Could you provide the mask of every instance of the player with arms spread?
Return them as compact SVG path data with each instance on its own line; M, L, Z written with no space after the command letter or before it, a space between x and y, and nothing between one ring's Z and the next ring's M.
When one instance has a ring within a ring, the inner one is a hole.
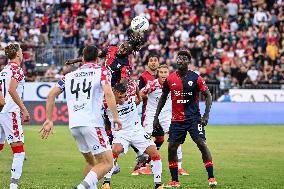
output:
M69 127L71 132L77 143L79 150L83 155L87 163L84 173L86 176L84 180L75 188L79 189L96 188L97 183L113 166L113 161L112 154L108 139L104 127L104 123L101 110L104 96L109 107L113 115L113 122L117 125L117 129L121 129L121 125L116 108L115 98L110 85L111 80L111 76L106 67L102 67L96 64L98 53L98 49L94 46L86 46L83 51L83 65L76 70L67 74L62 79L58 81L58 85L53 88L48 95L46 106L47 118L41 130L42 138L47 138L53 127L52 114L53 111L55 98L65 90L69 116ZM95 158L97 162L95 165Z
M112 150L114 159L117 160L118 156L122 153L126 154L130 145L132 145L137 148L141 153L145 152L150 156L152 165L152 170L154 174L155 189L160 189L164 188L161 185L162 164L160 156L152 139L151 140L151 136L146 133L141 124L141 118L139 117L135 102L135 87L132 87L134 92L132 93L121 83L119 83L114 86L114 92L116 100L118 113L120 118L122 122L122 129L118 131L113 131L114 138L112 146ZM105 181L102 189L110 189L110 179L113 172L114 167L105 177ZM106 113L111 122L113 119L112 113L109 108L105 107ZM115 126L113 125L110 127L115 128ZM128 87L130 89L130 83Z
M209 114L212 102L212 98L210 92L203 79L199 75L192 71L188 70L188 66L191 61L191 55L189 51L185 50L178 51L177 60L177 71L171 73L164 83L163 92L159 101L154 120L154 128L159 128L159 116L166 102L169 93L171 93L172 101L172 122L169 129L168 150L168 155L169 167L172 179L166 187L179 187L180 183L178 179L178 172L177 149L180 144L184 143L187 133L187 131L201 152L204 165L207 171L209 186L216 186L217 184L213 172L213 163L211 154L206 144L205 132L204 128L207 124L209 118ZM205 98L205 102L206 106L204 115L201 117L199 109L199 101L198 99L200 91Z
M22 127L21 122L21 112L24 123L30 121L30 116L24 104L21 99L23 94L24 86L24 71L20 66L23 59L22 49L21 49L19 44L13 43L15 44L9 44L5 49L5 54L8 58L9 62L0 73L0 81L2 88L2 94L5 99L5 104L1 111L0 116L0 133L2 133L2 136L0 136L0 152L3 148L4 143L5 139L5 136L12 149L13 155L14 153L11 171L11 180L10 189L18 189L18 183L22 173L23 162L25 157L24 144L24 136Z
M155 137L155 143L158 151L162 145L164 141L164 137L165 133L168 133L171 122L172 113L171 100L171 95L168 95L165 105L162 110L160 114L159 119L160 129L153 130L153 123L154 117L157 107L159 100L162 94L163 83L169 75L169 67L165 64L159 65L158 74L158 78L152 81L148 81L147 85L140 90L140 94L142 98L147 97L147 104L145 112L145 119L143 125L147 133ZM189 175L182 167L182 156L181 145L180 145L177 152L178 160L178 173L185 176Z

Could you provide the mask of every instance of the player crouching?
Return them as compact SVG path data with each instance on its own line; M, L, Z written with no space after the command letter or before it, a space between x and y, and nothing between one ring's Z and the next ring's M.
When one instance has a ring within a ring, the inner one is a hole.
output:
M135 102L135 95L128 93L125 85L119 83L114 86L113 90L116 99L118 114L119 112L119 118L122 122L122 129L118 131L114 131L115 125L112 125L114 139L113 142L112 149L114 161L117 161L119 154L123 153L126 154L130 145L132 145L137 148L141 153L145 152L150 156L151 160L152 167L152 171L154 175L155 189L161 189L164 187L161 185L162 167L162 163L159 154L153 141L150 136L146 133L141 124L141 120L138 114ZM104 179L105 179L102 189L110 189L110 180L113 173L114 166L111 171L106 174ZM110 120L110 123L112 123L112 115L109 109L105 106L106 114Z

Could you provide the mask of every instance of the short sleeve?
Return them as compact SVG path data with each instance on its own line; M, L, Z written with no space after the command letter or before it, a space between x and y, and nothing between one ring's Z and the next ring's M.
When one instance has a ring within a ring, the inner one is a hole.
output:
M24 77L24 72L21 68L17 66L13 66L11 69L12 73L12 77L11 78L18 82L19 82L24 79L25 75Z
M163 84L163 87L162 92L167 94L171 91L170 90L168 83L168 79L166 79Z
M59 87L63 92L65 89L65 76L64 76L58 81L56 86Z
M109 84L110 86L111 82L111 76L110 72L107 68L103 66L102 68L101 79L101 85L104 85Z
M208 88L205 82L202 77L199 76L197 80L197 86L199 90L199 91L203 92L207 90Z

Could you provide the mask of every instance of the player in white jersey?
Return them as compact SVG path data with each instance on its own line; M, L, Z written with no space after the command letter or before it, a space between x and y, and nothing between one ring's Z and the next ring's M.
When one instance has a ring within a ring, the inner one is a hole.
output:
M155 143L157 147L158 151L159 150L164 141L164 133L168 133L171 122L172 112L171 100L170 93L168 96L165 105L162 110L160 114L158 119L162 129L153 131L153 125L154 117L158 104L160 98L162 94L163 83L169 75L169 69L167 65L164 64L159 66L158 71L158 79L156 79L147 83L146 86L141 89L140 92L141 97L143 97L147 96L147 104L145 114L144 127L147 133L155 137ZM180 175L189 175L182 167L182 154L181 147L180 145L177 151L178 157L178 171Z
M107 135L104 128L104 124L102 116L102 108L104 95L108 105L114 116L113 122L117 125L117 129L121 129L121 125L116 108L115 98L111 88L111 76L106 67L102 67L96 64L98 53L98 49L94 46L86 46L83 51L83 65L78 69L65 75L65 77L58 81L58 85L53 88L49 93L46 105L47 118L41 130L42 138L47 138L53 127L52 114L53 111L55 98L64 91L66 95L69 117L69 127L71 132L77 143L79 150L83 155L87 163L84 173L86 178L76 187L78 189L97 188L97 183L113 166L113 161L112 154Z
M0 113L0 149L3 149L5 138L10 145L12 149L13 154L13 159L11 171L11 180L10 189L17 189L19 180L21 176L22 172L23 163L25 155L24 146L24 136L22 127L21 122L21 112L22 114L23 121L29 121L30 116L24 104L21 99L23 93L24 83L24 72L20 66L23 58L22 50L20 47L20 45L15 43L16 44L9 44L5 49L5 54L8 58L9 62L0 73L0 81L2 88L2 94L5 100L5 104Z
M151 140L151 136L146 133L141 124L141 119L138 113L135 101L136 96L135 92L131 94L127 92L127 87L120 83L119 83L114 86L114 92L116 100L118 113L120 118L122 122L122 129L118 131L114 131L115 125L111 125L113 131L114 141L113 139L112 149L114 160L115 161L117 160L118 156L122 153L126 154L128 150L130 145L132 145L137 148L141 153L145 152L150 156L152 165L152 171L154 175L155 188L162 189L163 187L161 184L162 164L160 156L152 139ZM110 189L110 180L114 167L105 177L105 181L102 189ZM112 114L109 108L105 106L106 114L112 123L113 118Z

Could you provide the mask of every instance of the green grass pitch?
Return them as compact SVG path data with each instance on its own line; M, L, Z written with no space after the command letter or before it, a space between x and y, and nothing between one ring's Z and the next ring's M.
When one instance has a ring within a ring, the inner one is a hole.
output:
M266 189L277 189L284 188L284 127L277 126L208 126L206 130L207 134L207 141L212 153L215 166L215 173L218 183L218 188L238 188L257 189L261 188ZM26 140L25 149L28 158L24 163L24 167L23 174L20 181L20 189L44 188L49 189L63 188L69 189L80 182L83 178L82 172L84 163L84 159L78 151L75 143L67 127L55 127L55 133L47 140L40 139L38 132L41 127L31 126L24 126ZM183 146L183 167L190 172L190 176L180 176L180 180L182 184L181 189L208 188L207 184L207 175L202 163L200 153L196 147L188 136L186 142ZM135 153L130 149L128 154L119 158L119 164L121 168L121 172L112 178L112 188L123 189L129 189L133 188L142 189L149 189L154 188L153 180L152 176L130 176L132 170L135 163ZM0 189L8 188L10 177L10 169L12 158L10 147L6 144L4 150L0 155ZM167 143L165 143L160 151L163 163L163 182L166 183L171 178L167 167L167 154L166 149ZM100 181L98 188L102 185Z

